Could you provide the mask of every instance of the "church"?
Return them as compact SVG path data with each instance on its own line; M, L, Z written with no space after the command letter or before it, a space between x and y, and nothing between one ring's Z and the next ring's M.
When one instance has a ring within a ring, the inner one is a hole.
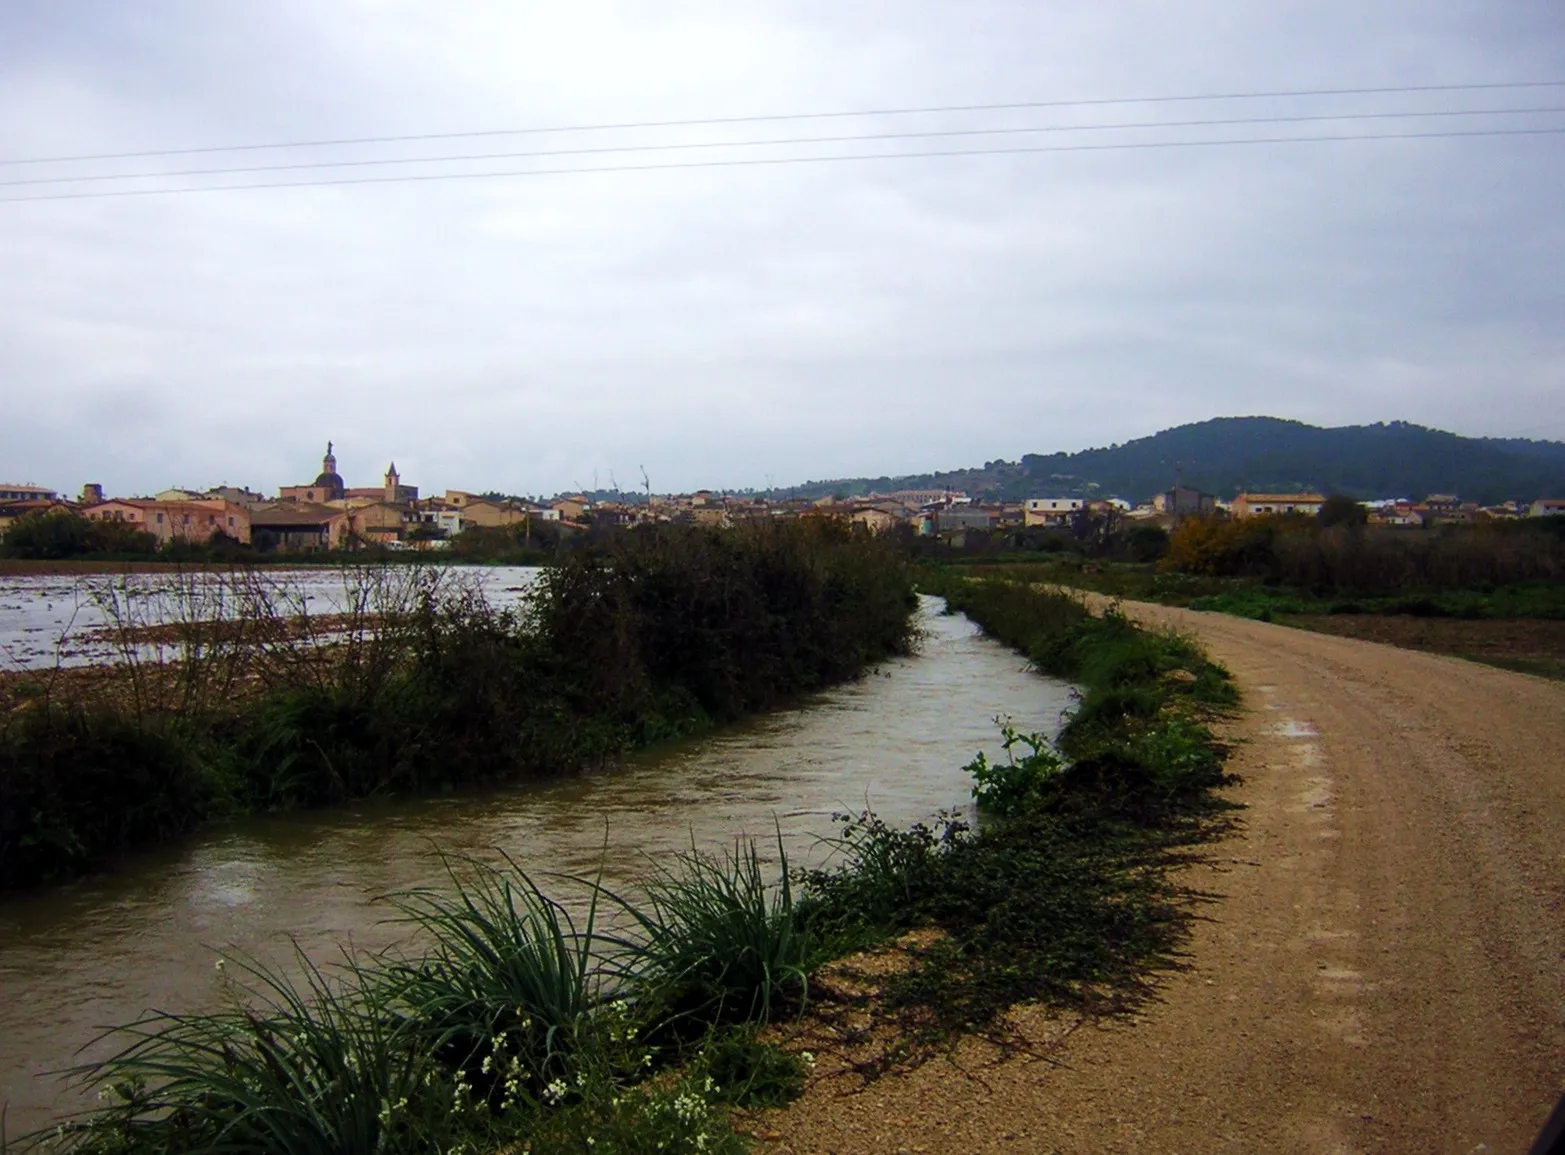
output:
M394 461L389 465L382 486L348 488L338 470L332 444L329 440L321 465L321 471L313 483L280 487L279 500L287 502L304 502L323 505L341 503L359 504L378 502L394 505L410 505L417 502L419 494L416 486L402 485Z

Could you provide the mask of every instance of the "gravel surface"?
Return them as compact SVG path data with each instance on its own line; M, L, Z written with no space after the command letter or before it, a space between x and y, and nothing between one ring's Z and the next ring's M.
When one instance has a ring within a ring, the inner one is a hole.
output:
M1225 616L1134 604L1131 615L1193 633L1235 673L1247 710L1228 730L1241 744L1230 766L1245 779L1230 795L1245 806L1240 829L1184 880L1214 896L1189 944L1189 968L1164 977L1160 1000L1132 1021L1080 1026L1040 1012L1023 1015L1039 1053L1000 1061L970 1040L949 1059L859 1089L823 1055L805 1098L762 1121L760 1150L783 1152L1524 1152L1565 1084L1565 685L1444 657Z

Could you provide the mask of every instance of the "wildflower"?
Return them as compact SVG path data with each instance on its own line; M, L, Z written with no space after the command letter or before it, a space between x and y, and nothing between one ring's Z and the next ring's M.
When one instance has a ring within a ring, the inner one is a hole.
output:
M220 957L215 961L214 968L217 973L222 974L225 970L225 960Z
M552 1104L560 1102L568 1092L568 1086L563 1080L556 1078L545 1087L544 1097L546 1101Z
M815 1065L816 1059L813 1053L809 1051L805 1051L801 1053L800 1057L806 1065L812 1067Z

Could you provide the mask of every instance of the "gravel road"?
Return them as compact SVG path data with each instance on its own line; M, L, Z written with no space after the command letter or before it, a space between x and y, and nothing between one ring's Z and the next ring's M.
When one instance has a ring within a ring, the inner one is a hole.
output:
M1205 909L1190 944L1189 969L1166 976L1159 1001L1134 1020L1075 1030L1040 1013L1028 1028L1041 1040L1063 1036L1051 1058L992 1061L979 1044L964 1044L953 1057L849 1095L844 1081L818 1077L803 1100L767 1121L771 1151L812 1152L1524 1152L1565 1084L1565 685L1453 659L1228 617L1138 604L1125 607L1135 617L1195 634L1239 679L1247 710L1228 730L1241 744L1230 766L1245 779L1231 794L1246 807L1240 832L1212 848L1212 864L1190 870L1186 882L1221 897Z

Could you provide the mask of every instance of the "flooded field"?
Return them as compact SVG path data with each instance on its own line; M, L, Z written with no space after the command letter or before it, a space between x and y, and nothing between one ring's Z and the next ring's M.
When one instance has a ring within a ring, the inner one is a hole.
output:
M376 597L387 597L417 572L406 567L368 568L229 571L213 570L124 574L0 575L0 671L36 670L123 661L128 651L143 661L178 657L176 643L147 644L138 636L152 626L232 619L265 600L282 615L327 617L360 610L373 612ZM530 567L466 567L441 570L441 581L475 586L497 608L512 604L530 585L538 570Z

